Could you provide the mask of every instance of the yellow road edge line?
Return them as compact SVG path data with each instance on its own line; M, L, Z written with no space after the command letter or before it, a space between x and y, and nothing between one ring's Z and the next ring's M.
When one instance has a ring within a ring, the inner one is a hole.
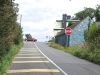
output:
M30 54L21 54L16 56L19 56L17 57L24 56L42 56L44 55L40 55Z
M19 55L41 55L39 54L35 54L31 53L33 54L16 54Z
M44 57L14 57L17 58L46 58Z
M22 53L20 54L25 54L30 53L28 54L33 53L39 53L37 52L19 52L19 54Z
M21 53L35 53L40 51L28 51L26 52L18 52Z
M19 51L22 52L40 52L36 50L32 51Z
M34 51L19 51L22 52L40 52L36 50L32 50Z
M11 63L49 63L49 61L14 61Z
M39 51L37 50L20 50L23 51Z
M7 73L19 73L32 72L61 72L57 69L21 69L19 70L8 70Z
M15 57L31 57L42 56L43 58L43 55L18 55Z
M16 55L39 55L41 54L29 53L21 53L19 54Z

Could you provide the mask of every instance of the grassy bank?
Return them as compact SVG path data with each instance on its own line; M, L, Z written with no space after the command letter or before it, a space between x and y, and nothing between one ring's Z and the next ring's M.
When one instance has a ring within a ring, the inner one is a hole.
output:
M86 46L77 46L65 47L58 44L53 43L49 43L50 48L51 47L56 48L65 52L67 52L71 54L80 58L85 59L89 61L93 62L97 64L100 64L100 50L96 50L94 51L88 50L90 49Z
M3 75L6 71L8 67L12 61L12 60L14 57L19 51L22 46L22 44L18 45L14 45L11 47L11 51L10 49L9 52L3 56L0 62L0 75Z

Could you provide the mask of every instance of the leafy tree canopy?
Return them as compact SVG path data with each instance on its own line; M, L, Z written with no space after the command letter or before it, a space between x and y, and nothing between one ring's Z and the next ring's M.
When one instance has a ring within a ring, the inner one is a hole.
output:
M95 13L96 21L100 21L100 5L97 5Z
M83 9L83 10L78 12L78 13L75 14L75 19L77 19L82 20L88 16L91 18L95 17L96 19L96 21L100 21L100 5L97 5L96 9L91 8L87 8L87 7Z
M6 53L10 50L10 47L14 44L18 44L22 42L22 31L21 27L17 22L17 18L18 8L18 4L14 3L14 1L12 0L0 0L0 56L4 55Z
M81 20L87 17L88 16L90 16L91 17L93 12L94 13L95 13L95 9L91 8L85 8L85 9L75 14L76 17L74 18Z

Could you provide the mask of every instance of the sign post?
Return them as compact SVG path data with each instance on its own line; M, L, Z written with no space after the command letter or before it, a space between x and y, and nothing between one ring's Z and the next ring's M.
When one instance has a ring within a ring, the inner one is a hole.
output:
M66 43L68 48L70 45L70 36L72 32L72 29L69 27L68 26L65 30L65 34L67 35L67 42Z

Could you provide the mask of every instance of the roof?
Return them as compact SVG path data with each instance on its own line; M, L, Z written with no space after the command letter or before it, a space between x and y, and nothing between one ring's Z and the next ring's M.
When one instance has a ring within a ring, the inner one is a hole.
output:
M56 28L53 30L63 30L65 28Z
M81 20L68 20L65 22L79 22ZM62 22L64 20L56 20L56 22Z

